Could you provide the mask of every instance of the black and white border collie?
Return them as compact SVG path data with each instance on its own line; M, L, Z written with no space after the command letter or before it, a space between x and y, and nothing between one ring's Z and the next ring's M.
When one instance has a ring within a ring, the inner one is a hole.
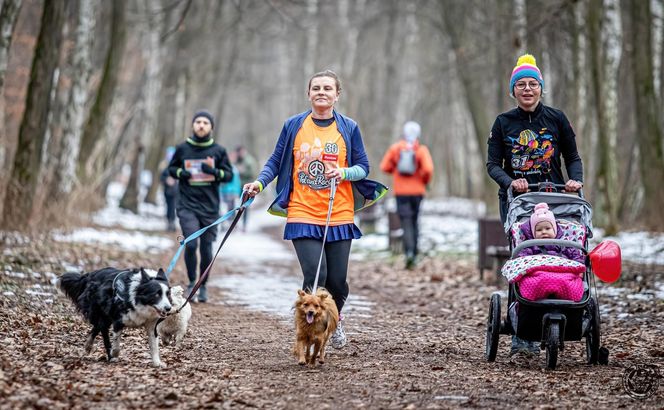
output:
M74 273L66 273L61 276L59 282L60 289L70 298L92 326L89 336L85 344L85 353L91 353L95 337L101 332L108 361L116 361L120 352L121 332L126 327L136 328L143 327L148 337L152 364L156 367L166 367L160 360L158 340L154 333L155 324L160 317L166 317L172 308L168 281L162 268L157 272L141 269L122 270L109 267L84 274Z

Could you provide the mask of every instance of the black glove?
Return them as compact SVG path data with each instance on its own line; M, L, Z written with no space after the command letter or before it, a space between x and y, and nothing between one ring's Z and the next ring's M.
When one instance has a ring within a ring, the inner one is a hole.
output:
M201 165L201 169L204 173L208 174L213 175L216 177L219 177L219 173L217 169L211 166L207 163L203 162Z
M182 180L189 180L191 177L191 173L185 169L181 169L180 173L179 174L179 179Z

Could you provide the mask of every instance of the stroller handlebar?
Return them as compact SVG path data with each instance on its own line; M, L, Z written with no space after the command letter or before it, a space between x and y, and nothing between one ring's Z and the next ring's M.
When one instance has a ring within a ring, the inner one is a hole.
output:
M545 192L553 192L560 193L565 192L565 184L557 184L550 182L541 182L539 183L528 184L528 192L532 191ZM513 201L514 197L513 187L511 185L507 190L507 203L509 204ZM583 187L576 192L580 198L585 199L583 191Z

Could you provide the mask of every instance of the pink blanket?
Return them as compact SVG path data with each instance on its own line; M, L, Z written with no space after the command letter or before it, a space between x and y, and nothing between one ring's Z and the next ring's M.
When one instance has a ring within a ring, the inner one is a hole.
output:
M547 266L542 268L529 270L526 275L520 277L517 281L521 295L526 299L534 301L547 298L569 300L577 302L581 300L583 296L583 281L580 275L584 272L582 270L575 272L577 269L566 267Z

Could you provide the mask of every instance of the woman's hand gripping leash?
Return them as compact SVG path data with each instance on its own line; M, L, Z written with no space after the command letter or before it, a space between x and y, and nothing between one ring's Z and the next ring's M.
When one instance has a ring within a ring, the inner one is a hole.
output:
M242 203L246 202L245 195L249 198L252 198L262 191L262 189L261 184L257 181L253 181L255 182L248 183L243 186L242 199Z

